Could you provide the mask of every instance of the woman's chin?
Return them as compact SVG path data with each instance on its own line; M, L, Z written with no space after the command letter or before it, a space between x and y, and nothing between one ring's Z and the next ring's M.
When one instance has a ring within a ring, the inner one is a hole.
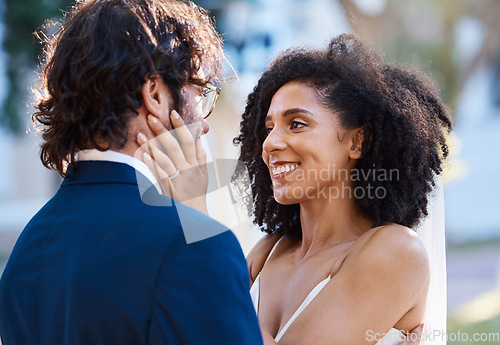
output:
M274 193L274 198L277 203L283 205L291 205L295 204L300 203L300 200L296 198L284 195L279 195L281 194Z

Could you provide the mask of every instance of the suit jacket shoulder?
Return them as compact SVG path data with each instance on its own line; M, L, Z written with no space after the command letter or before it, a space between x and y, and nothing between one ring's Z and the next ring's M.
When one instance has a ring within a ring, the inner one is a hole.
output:
M226 333L238 338L251 335L249 339L254 341L260 334L247 289L248 280L243 255L234 235L218 223L187 207L173 203L167 198L158 194L156 198L167 206L156 206L143 202L135 170L124 164L109 162L79 162L78 168L62 185L54 197L37 213L26 227L15 246L0 282L0 332L4 344L124 344L160 344L171 338L173 344L228 344ZM197 234L206 230L215 235L187 244L185 229ZM224 328L234 316L241 317L234 332ZM219 326L205 327L209 311L213 318L220 321ZM215 291L225 285L230 291ZM199 330L197 338L190 334L195 329ZM183 216L190 221L183 224Z

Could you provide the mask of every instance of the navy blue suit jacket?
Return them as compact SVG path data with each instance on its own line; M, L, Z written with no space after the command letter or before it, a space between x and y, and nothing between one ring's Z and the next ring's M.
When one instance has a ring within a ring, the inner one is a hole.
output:
M217 222L194 210L180 204L172 206L149 206L142 201L138 190L136 171L128 165L112 162L82 161L70 177L65 179L57 193L31 220L16 243L0 282L0 333L4 345L111 345L174 344L255 345L262 344L260 331L249 293L249 278L243 254L234 235ZM178 214L179 208L201 230L210 229L222 234L187 245ZM150 189L156 199L172 201Z

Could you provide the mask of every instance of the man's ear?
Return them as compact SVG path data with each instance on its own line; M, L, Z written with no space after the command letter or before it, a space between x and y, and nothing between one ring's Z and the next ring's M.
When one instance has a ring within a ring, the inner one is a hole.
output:
M365 134L364 127L362 127L352 131L351 136L351 144L349 152L349 158L354 159L358 159L362 157L362 146L365 136Z
M145 83L143 84L142 91L143 105L148 112L161 120L167 119L169 118L169 114L172 109L172 101L169 90L165 84L159 76L149 76L145 78Z

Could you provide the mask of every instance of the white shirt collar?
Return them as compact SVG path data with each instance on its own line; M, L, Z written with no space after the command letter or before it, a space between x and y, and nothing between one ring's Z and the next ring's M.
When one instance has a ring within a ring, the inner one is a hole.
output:
M106 161L122 163L126 164L132 167L136 170L143 174L156 188L160 194L162 193L156 178L148 167L145 163L131 156L125 154L110 150L104 151L100 151L96 149L89 149L85 150L78 151L76 159L79 161Z

